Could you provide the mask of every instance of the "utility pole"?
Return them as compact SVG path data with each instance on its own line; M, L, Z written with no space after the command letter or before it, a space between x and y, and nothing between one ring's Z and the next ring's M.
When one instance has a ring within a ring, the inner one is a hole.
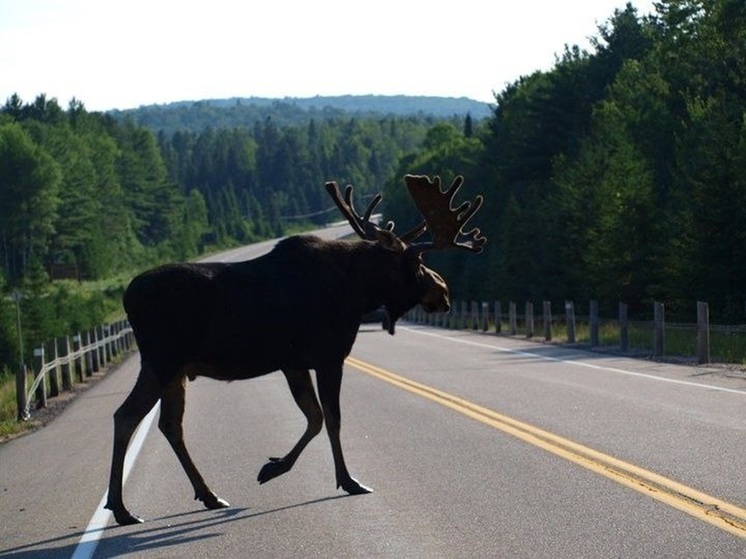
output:
M19 344L19 357L18 368L16 376L16 384L18 415L18 421L24 421L28 418L25 411L27 406L26 395L26 369L24 361L23 340L22 331L20 303L23 298L23 294L18 289L14 289L11 294L11 298L16 305L17 323L17 329Z

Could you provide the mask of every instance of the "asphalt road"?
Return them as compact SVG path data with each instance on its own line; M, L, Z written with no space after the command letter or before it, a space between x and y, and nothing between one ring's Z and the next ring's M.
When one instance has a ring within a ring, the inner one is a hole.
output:
M134 527L96 526L108 478L113 413L134 382L139 365L135 356L82 395L45 429L0 446L0 557L394 557L399 558L560 557L577 558L746 557L746 379L726 376L723 371L634 360L478 333L446 331L401 323L394 338L373 324L363 326L346 369L342 393L342 441L350 472L375 493L351 497L336 489L329 444L324 431L310 444L292 471L260 487L255 476L268 457L286 453L305 427L280 374L230 384L199 378L188 387L185 427L188 448L210 487L233 505L217 512L202 509L175 457L154 424L143 440L124 490L127 507L148 521Z

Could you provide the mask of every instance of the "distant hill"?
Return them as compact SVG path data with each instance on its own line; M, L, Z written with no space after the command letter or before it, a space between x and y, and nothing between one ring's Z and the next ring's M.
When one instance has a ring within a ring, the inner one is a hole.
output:
M199 131L209 126L216 128L231 128L239 126L250 126L270 119L279 126L296 125L306 123L312 119L347 118L351 116L378 118L388 116L404 117L408 116L435 119L464 118L468 113L475 121L491 116L491 105L463 97L457 98L415 96L344 95L340 96L319 96L308 98L290 98L274 99L256 97L174 102L169 104L144 106L134 109L109 111L116 119L130 119L143 126L170 134L178 130Z

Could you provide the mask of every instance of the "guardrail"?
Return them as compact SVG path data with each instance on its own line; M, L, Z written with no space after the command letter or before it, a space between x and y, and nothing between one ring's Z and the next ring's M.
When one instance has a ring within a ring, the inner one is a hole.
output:
M133 332L127 320L100 325L87 331L70 336L65 336L54 339L35 349L33 366L30 371L24 367L17 373L16 382L18 421L30 420L30 409L32 401L36 403L36 409L47 407L48 398L59 396L62 391L72 391L76 382L82 382L103 368L115 357L133 348L135 344ZM31 384L27 387L29 377L33 377Z
M560 312L553 314L550 301L542 301L540 310L535 313L533 302L527 302L520 307L511 300L506 304L496 300L491 302L454 301L450 313L427 314L419 306L406 313L405 318L413 322L451 329L469 329L511 336L523 335L530 338L574 344L579 343L593 348L603 346L615 349L623 353L633 351L658 359L669 357L688 359L700 364L712 362L746 364L746 325L715 325L710 323L709 307L706 302L697 302L697 322L687 324L666 322L665 307L660 301L653 304L653 321L634 321L629 319L627 304L619 303L617 317L604 319L599 316L598 301L589 301L587 315L577 315L574 301L565 301Z

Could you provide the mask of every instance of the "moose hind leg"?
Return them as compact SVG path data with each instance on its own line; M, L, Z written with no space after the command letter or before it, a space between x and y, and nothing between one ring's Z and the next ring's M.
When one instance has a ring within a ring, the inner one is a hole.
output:
M317 370L317 383L327 431L331 445L335 468L337 486L352 495L370 493L372 489L361 484L349 474L344 459L340 439L341 420L340 405L339 401L343 368L341 362L338 366Z
M262 484L289 471L307 445L321 430L323 423L323 414L315 394L309 371L302 369L282 369L294 399L296 403L307 419L307 427L302 436L288 454L281 458L270 458L268 463L263 466L258 475L258 482Z
M166 438L177 456L195 491L195 498L203 502L206 508L211 509L224 508L230 506L228 502L220 498L210 490L192 460L185 446L183 432L183 419L185 408L185 391L186 377L182 376L173 380L166 388L161 399L161 410L159 424L159 428Z
M107 501L105 508L111 510L117 523L121 525L127 525L139 523L143 521L140 517L132 514L127 510L123 502L122 490L124 470L124 463L128 445L138 425L159 399L162 389L161 385L156 375L143 364L142 368L135 385L130 393L123 403L114 414L114 442L111 469Z

